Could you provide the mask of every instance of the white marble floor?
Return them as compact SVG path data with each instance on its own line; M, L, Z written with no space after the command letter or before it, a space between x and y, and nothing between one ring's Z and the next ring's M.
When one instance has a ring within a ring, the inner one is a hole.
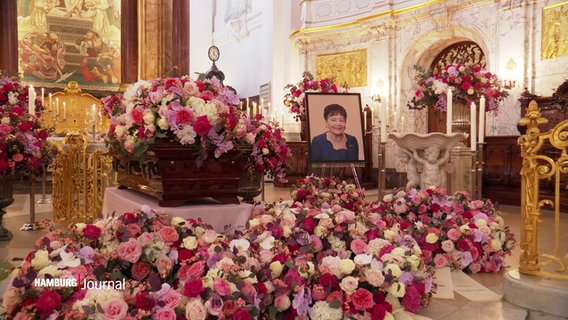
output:
M428 307L420 311L412 319L438 319L461 320L502 320L540 319L555 320L564 318L548 317L541 318L529 315L525 310L512 305L503 300L496 302L473 302L456 293L453 300L434 299ZM15 202L7 208L7 213L4 217L4 226L13 232L13 238L8 241L0 241L0 261L7 260L17 263L17 259L25 258L34 245L36 239L47 231L42 230L28 231L19 231L20 227L29 220L30 205L29 195L15 195ZM475 274L470 276L476 281L498 294L503 294L503 278L505 273L518 268L519 254L518 244L512 254L506 258L506 267L499 274ZM499 209L503 214L506 223L518 237L520 226L520 208L512 206L500 206ZM268 183L265 188L264 199L268 201L276 201L290 198L290 190L286 188L276 188ZM51 218L51 204L36 204L35 209L36 221ZM366 190L366 198L370 201L376 200L378 196L377 189ZM568 214L564 214L561 219L564 231L568 233ZM552 223L552 214L543 215L544 224ZM5 287L5 281L0 284L0 293ZM552 245L552 241L543 241L543 245ZM397 319L407 319L404 317L397 317ZM38 195L34 198L38 199L42 196Z

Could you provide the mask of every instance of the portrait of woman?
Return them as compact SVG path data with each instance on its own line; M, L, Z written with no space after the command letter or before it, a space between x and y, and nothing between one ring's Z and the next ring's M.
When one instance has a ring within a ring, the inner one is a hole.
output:
M308 131L310 135L309 160L314 163L327 162L344 162L348 163L364 161L363 142L362 138L363 134L362 128L360 98L359 94L342 94L306 93L308 124Z
M327 131L313 138L311 144L312 151L311 156L311 160L315 162L324 161L358 161L358 143L355 137L345 133L347 116L347 112L344 107L338 104L330 104L325 107L323 115Z

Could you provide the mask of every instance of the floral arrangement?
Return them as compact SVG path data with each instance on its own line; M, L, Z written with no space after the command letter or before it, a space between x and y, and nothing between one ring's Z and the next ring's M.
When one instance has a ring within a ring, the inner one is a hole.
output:
M288 109L288 111L294 115L296 121L306 120L305 95L306 92L317 92L330 93L345 92L346 90L341 87L337 87L330 78L326 78L319 80L315 80L313 76L309 71L304 72L301 80L295 84L289 84L284 87L286 91L283 102Z
M299 180L292 190L292 199L312 206L320 208L322 204L339 205L356 213L363 213L365 202L364 199L364 191L356 188L355 184L346 182L335 177L319 177L313 174Z
M3 295L3 306L6 319L187 319L340 319L346 317L381 319L394 319L393 313L405 310L415 312L428 304L435 289L431 268L423 263L419 246L410 236L400 235L396 229L388 230L377 224L378 214L359 215L338 205L331 207L324 205L319 209L305 207L300 202L288 201L257 206L247 228L232 235L219 233L200 221L172 218L146 208L99 220L91 224L73 224L67 232L53 231L36 241L36 249L29 253L20 267L15 270L10 285ZM50 286L57 278L59 286Z
M42 127L40 122L36 116L28 114L28 88L16 81L12 81L9 77L0 78L0 176L23 177L38 173L45 166L52 162L53 154L53 145L47 141L49 134L49 130Z
M250 119L238 108L239 98L230 88L221 85L217 79L200 79L194 80L187 76L182 77L142 80L128 87L122 96L109 96L103 99L104 112L110 119L110 124L106 139L113 153L136 159L143 157L144 153L160 138L172 138L184 145L194 145L201 160L205 160L208 149L213 148L215 157L219 157L230 150L243 151L252 149L247 166L250 170L269 172L280 180L284 179L287 158L290 154L279 128L268 122L259 113Z
M453 269L457 269L472 273L484 272L495 273L501 270L504 265L504 259L506 255L510 255L515 242L514 236L504 222L503 218L490 201L472 200L467 192L458 192L449 196L442 187L423 190L409 189L396 192L385 196L382 201L372 203L367 207L367 211L379 213L382 217L381 222L387 227L398 226L403 233L412 236L418 243L422 251L422 256L427 264L439 267L449 266Z
M447 111L447 91L452 89L453 97L453 101L462 103L469 107L470 103L479 101L480 97L484 96L486 100L485 112L497 112L502 102L508 95L508 91L501 88L497 75L486 70L479 65L475 64L454 64L447 65L445 69L437 73L432 73L432 71L426 71L419 66L413 66L417 73L415 80L418 86L412 99L408 102L407 106L411 109L421 109L426 107L430 107L442 111Z

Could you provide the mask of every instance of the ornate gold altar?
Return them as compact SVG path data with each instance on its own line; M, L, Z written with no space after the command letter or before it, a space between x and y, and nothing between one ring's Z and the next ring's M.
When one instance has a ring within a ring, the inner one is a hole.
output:
M560 212L562 194L568 192L568 120L562 121L547 132L541 133L539 126L548 123L547 119L543 118L536 102L531 101L524 118L519 121L519 125L527 127L526 134L519 137L518 142L521 148L522 163L521 176L521 215L520 258L519 271L525 274L530 274L568 280L568 248L566 239L562 240L565 230L560 230L560 220L566 214ZM553 234L554 248L552 252L539 252L539 240L543 236ZM553 214L555 223L552 230L546 230L539 236L539 229L543 228L540 217L544 214ZM541 184L546 181L554 183L554 193L549 197L542 197L539 191ZM553 212L542 212L542 207L550 207ZM554 150L554 152L543 153L543 149Z
M90 143L84 133L70 133L56 144L58 153L54 160L52 176L53 182L52 198L53 204L53 220L58 223L83 222L89 222L97 219L102 210L105 187L114 186L114 175L112 171L112 159L104 143Z

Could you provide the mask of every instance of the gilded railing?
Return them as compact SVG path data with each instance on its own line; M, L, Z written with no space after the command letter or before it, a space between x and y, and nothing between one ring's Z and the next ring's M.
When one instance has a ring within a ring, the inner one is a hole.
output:
M524 118L519 121L519 125L527 127L526 134L522 135L518 140L521 150L522 161L521 178L521 225L520 248L520 260L519 271L525 274L540 275L560 279L568 279L568 264L567 241L561 241L562 233L560 219L568 219L568 213L560 213L560 196L562 192L568 192L565 185L568 172L568 120L561 122L545 133L540 132L539 126L549 121L542 117L536 102L531 101ZM553 212L545 213L554 215L554 223L553 230L543 230L543 235L553 235L553 247L552 252L543 252L539 247L539 228L543 222L541 209L545 207L551 208ZM553 186L553 193L545 199L541 199L540 186L543 180L551 181Z
M53 218L56 223L89 222L96 220L102 210L103 200L105 188L114 185L114 177L112 169L112 158L103 144L89 143L85 134L73 133L66 136L61 144L57 144L58 148L58 153L54 160L52 174L53 188L52 192Z

